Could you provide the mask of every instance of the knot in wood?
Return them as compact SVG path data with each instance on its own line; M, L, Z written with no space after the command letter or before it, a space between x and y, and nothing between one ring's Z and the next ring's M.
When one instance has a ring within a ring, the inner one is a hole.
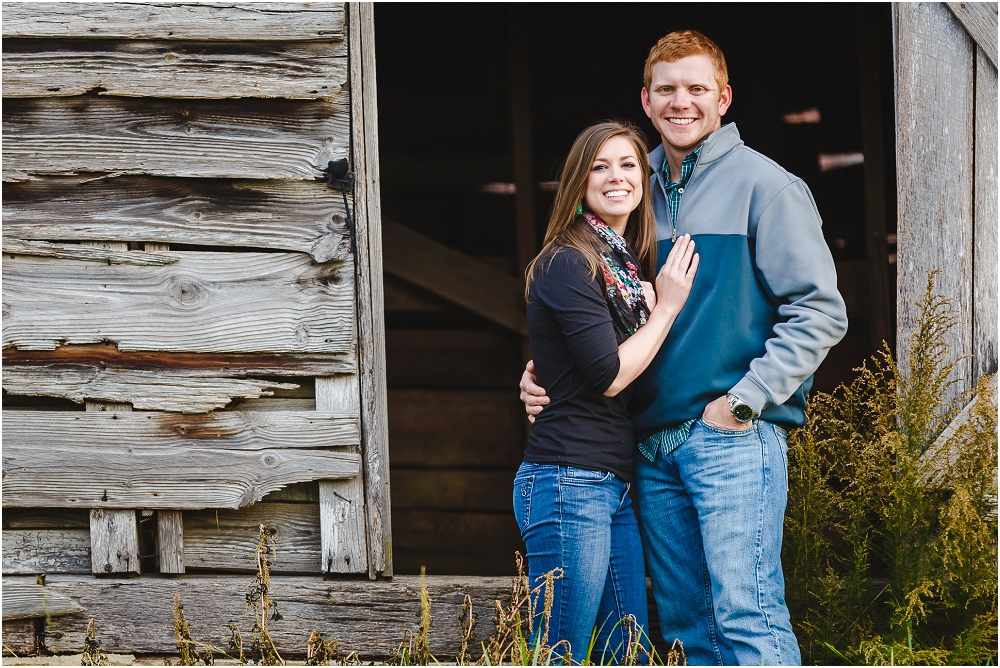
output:
M206 286L192 278L180 278L172 280L169 290L169 294L177 304L184 306L195 306L205 299L208 291Z

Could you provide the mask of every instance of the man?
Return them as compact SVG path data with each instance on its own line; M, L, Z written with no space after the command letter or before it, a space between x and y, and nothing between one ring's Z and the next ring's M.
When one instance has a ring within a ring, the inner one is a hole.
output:
M694 30L668 34L652 48L645 67L642 104L663 142L649 157L654 173L650 183L659 232L658 256L661 263L679 235L692 234L702 259L690 298L652 364L637 382L633 412L641 454L636 457L636 484L643 541L664 637L681 639L691 664L792 665L801 661L785 603L780 551L787 486L785 429L803 424L806 397L816 368L847 330L846 311L837 289L834 262L822 235L820 216L807 186L769 159L745 146L733 124L722 126L721 119L733 101L724 56L712 41ZM521 397L532 420L548 400L534 382L530 362L521 383Z

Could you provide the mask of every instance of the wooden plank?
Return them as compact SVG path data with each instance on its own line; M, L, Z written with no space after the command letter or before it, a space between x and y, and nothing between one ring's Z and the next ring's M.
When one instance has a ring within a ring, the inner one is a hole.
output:
M355 3L349 10L349 41L352 90L351 94L352 152L356 174L355 182L359 345L359 371L364 463L364 481L369 553L369 577L392 576L392 540L390 511L388 421L386 411L385 355L382 274L382 224L380 200L376 67L374 35L374 6L370 3Z
M523 366L520 362L519 337L510 332L483 330L402 329L387 329L386 334L386 363L387 383L394 388L453 388L504 389L516 392Z
M465 554L472 560L474 555L488 553L506 553L513 565L514 551L523 545L517 523L512 513L487 513L452 511L417 511L395 509L394 514L395 524L394 543L399 550L414 551L446 551L455 554Z
M522 458L524 410L515 391L421 390L394 390L388 393L389 427L392 436L390 457L393 465L418 468L450 467L515 469Z
M226 372L236 376L314 376L356 372L356 361L353 356L320 354L277 354L263 353L251 354L132 352L119 351L114 343L109 342L99 344L63 345L53 351L22 351L11 348L3 349L3 364L70 364L104 366L114 366L131 369L184 369Z
M35 577L4 577L2 583L3 621L22 619L36 617L53 617L63 615L71 615L84 612L84 608L72 600L69 596L43 587Z
M159 572L169 574L180 574L185 572L185 541L183 513L177 510L159 510L156 515L157 519L157 549L159 560Z
M945 335L949 360L958 360L955 377L961 380L949 390L946 403L974 385L970 359L959 359L972 353L973 217L974 79L974 45L965 30L942 3L900 3L895 6L898 39L897 64L897 207L898 246L897 279L897 353L904 374L909 367L909 339L915 328L916 304L925 291L928 271L939 270L935 291L952 298L960 323ZM947 187L941 183L941 174L948 174Z
M245 614L247 576L223 576L187 577L175 580L143 578L114 582L69 576L49 576L46 586L53 591L75 597L97 621L99 638L104 652L176 654L172 601L174 594L180 597L193 639L227 648L230 635L227 623L237 624L248 638L252 619ZM269 630L283 656L304 656L309 630L317 630L325 639L338 641L341 652L358 652L364 660L384 659L400 643L406 630L416 633L420 622L420 585L418 577L397 577L390 581L326 581L313 577L276 576L271 579L270 595L276 602L282 618L269 622ZM477 638L484 641L493 632L493 600L508 601L510 594L511 578L442 577L426 579L435 625L428 638L431 653L444 662L459 653L461 631L457 622L465 593L473 597L473 611L479 614ZM45 630L49 647L64 652L80 652L86 632L87 616L54 618ZM121 610L130 610L127 617L122 617Z
M383 220L385 235L383 246L386 271L413 283L513 331L523 335L527 334L526 328L523 283L514 276L444 245L395 222Z
M3 657L17 656L22 657L34 656L39 650L39 639L36 633L36 620L32 619L5 621L2 625Z
M235 253L171 252L179 261L170 265L155 267L93 263L70 260L8 256L3 264L4 299L3 344L25 350L52 350L61 345L114 341L120 350L245 353L249 352L354 354L352 267L347 263L316 264L306 255L294 253Z
M532 22L530 12L524 5L507 5L507 22L510 62L510 91L512 146L515 188L515 218L518 270L520 275L538 252L535 225L535 190L532 159L531 94L530 60L528 34Z
M2 536L3 551L2 566L4 575L57 573L88 574L92 573L91 560L91 545L89 529L4 529Z
M84 529L89 530L89 511L85 509L13 508L3 508L3 529Z
M273 41L342 40L344 35L344 3L203 3L83 2L68 5L60 2L14 3L4 6L3 37L138 39L189 40L238 40Z
M91 562L94 575L140 575L139 543L138 524L135 510L92 508L90 514Z
M995 68L998 66L998 11L996 2L946 2L947 6L963 26Z
M275 100L180 100L87 96L41 99L7 99L3 106L3 181L19 181L46 174L103 173L211 178L311 180L322 177L328 161L346 156L349 133L346 94L329 101Z
M862 292L867 295L870 349L873 353L881 349L883 341L894 347L894 334L891 320L891 303L893 289L889 285L887 237L885 214L885 161L884 157L882 95L884 88L881 78L882 66L882 46L885 36L879 33L878 6L873 4L860 4L857 8L858 52L859 62L866 64L859 68L861 113L862 146L864 155L866 264L863 273L867 279L867 285ZM842 275L838 266L838 283Z
M513 513L512 498L513 470L499 471L488 471L461 469L438 469L422 470L394 467L392 471L393 479L393 501L395 510L437 510L507 512Z
M150 412L125 414L5 411L3 506L135 508L157 509L240 508L288 484L312 480L346 478L358 475L360 463L357 453L326 450L333 446L358 446L356 417L330 413L267 413L227 412L190 416ZM72 468L65 467L67 461L75 462Z
M327 43L221 42L178 42L95 40L51 40L3 38L3 96L7 98L74 96L96 91L99 95L116 96L200 99L251 98L325 99L338 95L346 81L346 45L342 42Z
M259 525L264 524L275 538L277 547L271 573L319 573L321 564L320 509L318 504L288 503L262 503L238 510L224 510L188 511L184 513L185 541L185 564L189 571L202 570L256 572L254 552L259 540Z
M369 572L364 481L362 475L351 479L336 481L320 481L318 489L319 495L318 523L321 531L320 567L323 573L365 573ZM353 375L325 378L317 378L315 382L317 410L331 411L336 410L349 412L360 417L360 389L358 376Z
M136 409L180 412L185 413L203 413L227 406L235 398L255 398L272 395L274 388L296 388L296 384L236 378L222 371L173 370L137 370L84 365L68 365L51 364L47 365L4 365L3 387L9 394L60 397L79 403L89 400L94 400L129 403Z
M986 60L984 50L980 48L977 52L976 83L974 229L974 292L973 357L972 364L974 381L988 373L996 373L998 366L998 227L998 180L997 175L998 133L998 82L997 69ZM994 35L996 27L994 13Z
M297 181L245 181L121 176L113 179L70 177L49 177L25 182L3 184L3 235L5 247L11 239L67 241L109 240L281 250L309 253L317 263L351 258L349 235L342 203L321 183Z
M54 243L42 241L28 241L16 239L5 239L3 246L3 253L11 255L25 255L29 256L104 262L111 264L127 264L143 266L155 266L176 263L176 258L159 256L152 253L136 252L105 249L72 244Z

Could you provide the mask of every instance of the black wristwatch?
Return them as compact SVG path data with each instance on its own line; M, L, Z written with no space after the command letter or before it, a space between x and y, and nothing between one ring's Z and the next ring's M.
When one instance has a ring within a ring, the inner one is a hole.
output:
M730 406L733 418L738 422L743 423L750 423L757 415L751 406L742 401L739 397L731 393L727 393L726 398Z

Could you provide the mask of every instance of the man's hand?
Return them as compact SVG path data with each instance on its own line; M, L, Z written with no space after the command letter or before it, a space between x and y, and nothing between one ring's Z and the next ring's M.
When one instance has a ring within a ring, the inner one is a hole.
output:
M740 431L750 429L752 425L749 423L742 423L735 420L732 415L732 410L727 400L726 396L722 396L707 405L703 411L702 420L711 426L727 430Z
M657 297L653 284L651 282L643 281L639 281L643 290L643 295L649 310L651 311L655 308Z
M520 396L520 400L524 403L529 422L533 423L535 418L550 401L544 389L538 386L534 374L535 370L533 360L529 360L527 363L519 385L521 391Z

